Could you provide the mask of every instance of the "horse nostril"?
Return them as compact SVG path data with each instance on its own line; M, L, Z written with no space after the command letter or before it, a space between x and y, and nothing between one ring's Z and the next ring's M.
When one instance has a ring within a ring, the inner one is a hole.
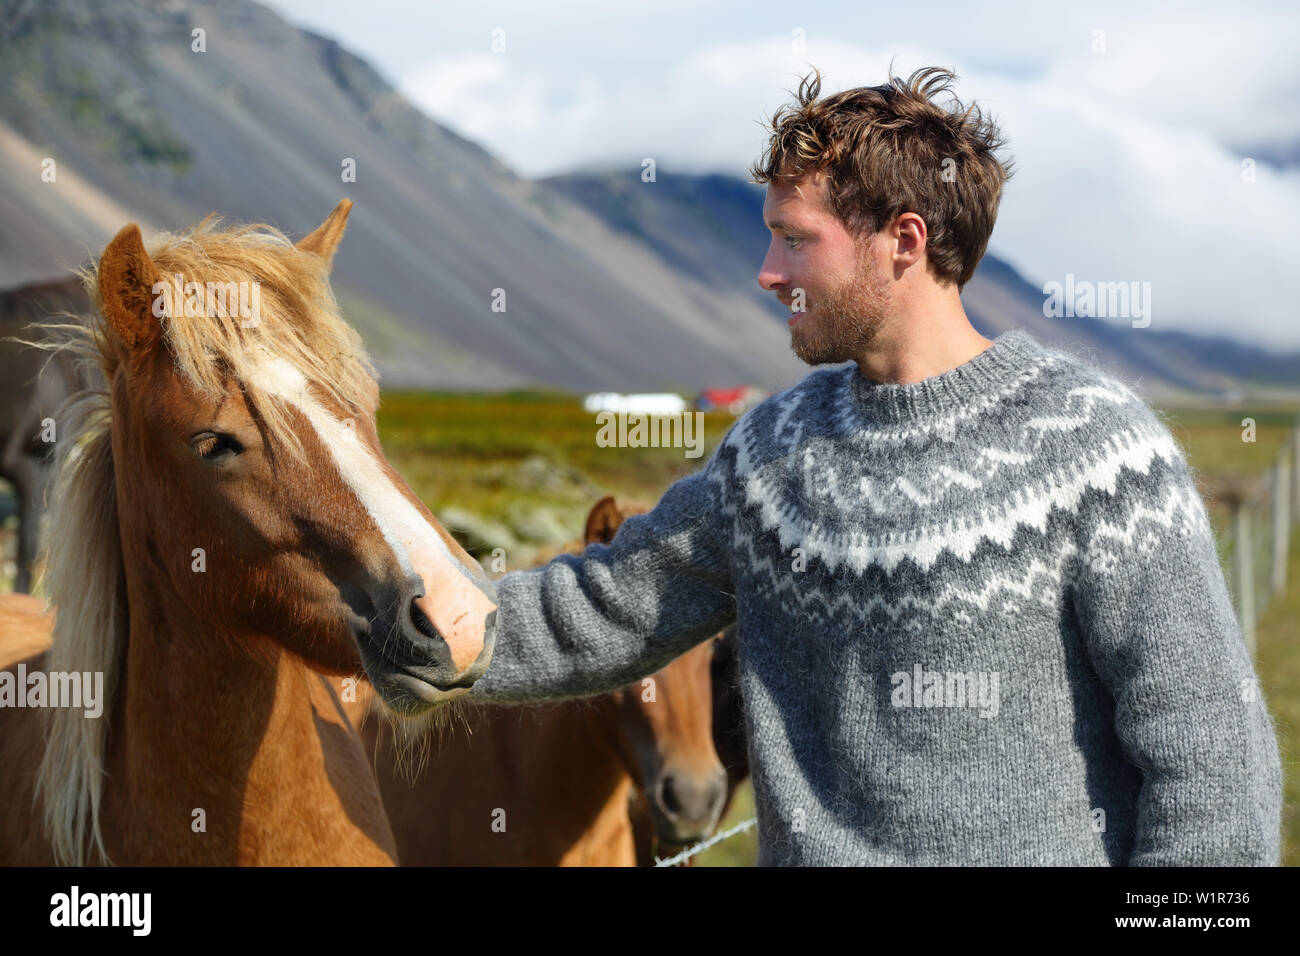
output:
M416 599L412 599L409 608L409 613L413 626L423 635L431 639L438 639L438 633L423 611L417 606Z
M681 811L681 805L679 797L676 791L676 786L672 775L664 778L661 787L661 802L665 810L671 814L679 814Z

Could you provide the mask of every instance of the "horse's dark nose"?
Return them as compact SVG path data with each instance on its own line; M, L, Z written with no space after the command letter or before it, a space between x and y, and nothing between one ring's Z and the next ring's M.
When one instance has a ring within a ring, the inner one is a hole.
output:
M677 832L672 836L681 841L701 839L716 825L726 793L726 778L724 770L715 773L706 775L687 773L668 773L661 778L658 789L658 801L665 816Z

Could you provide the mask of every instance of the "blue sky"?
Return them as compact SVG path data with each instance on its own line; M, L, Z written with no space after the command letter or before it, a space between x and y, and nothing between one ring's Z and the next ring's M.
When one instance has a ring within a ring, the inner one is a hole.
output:
M1006 190L990 248L1033 281L1151 282L1152 327L1227 334L1275 348L1300 349L1300 313L1294 290L1300 271L1300 4L1254 3L1222 9L1210 4L1091 3L1085 8L1029 3L874 5L860 2L787 4L664 0L636 3L583 0L464 4L328 0L274 0L268 4L297 24L331 36L369 61L429 115L485 146L522 175L540 176L587 167L640 167L642 157L654 157L660 168L743 174L763 146L762 125L811 65L822 70L825 91L883 82L892 57L897 75L931 64L956 69L958 94L991 110L1007 133L1018 171Z

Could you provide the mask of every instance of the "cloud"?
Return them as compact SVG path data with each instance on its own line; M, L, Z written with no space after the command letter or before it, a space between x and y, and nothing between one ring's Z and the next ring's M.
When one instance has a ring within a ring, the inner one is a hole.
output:
M1018 170L1005 193L991 247L1034 281L1064 280L1067 273L1092 281L1151 282L1154 327L1233 336L1275 348L1300 349L1295 306L1284 290L1295 273L1300 240L1300 171L1255 164L1253 181L1243 174L1242 156L1219 142L1203 129L1148 119L1097 98L1085 89L1068 90L1048 79L1020 85L988 78L970 87L991 93L1015 154Z
M1142 14L1097 17L1086 41L1064 48L1049 60L1041 82L1053 89L1085 89L1097 102L1170 125L1206 130L1222 143L1295 143L1300 135L1294 98L1300 91L1300 73L1295 66L1295 51L1300 48L1300 19L1293 15L1242 9L1205 11L1180 10L1178 16ZM1103 30L1105 53L1092 52L1092 30Z
M655 157L661 169L719 170L742 176L765 144L762 125L812 64L823 72L825 91L881 82L892 57L898 74L932 63L957 68L962 99L975 98L1000 119L1019 170L1006 191L991 248L1038 284L1071 274L1092 281L1150 281L1155 327L1225 334L1280 348L1300 348L1300 326L1289 290L1300 248L1300 168L1282 169L1257 160L1254 182L1242 181L1242 144L1300 142L1294 108L1296 19L1233 14L1194 16L1179 22L1121 15L1077 22L1052 42L1041 69L1004 73L986 63L970 67L949 51L912 45L865 46L809 32L801 49L792 35L690 45L664 69L586 72L579 66L558 73L509 54L473 54L434 62L407 75L402 89L437 118L487 146L527 176L611 163L637 169L643 156ZM1093 51L1094 29L1104 29L1105 51Z

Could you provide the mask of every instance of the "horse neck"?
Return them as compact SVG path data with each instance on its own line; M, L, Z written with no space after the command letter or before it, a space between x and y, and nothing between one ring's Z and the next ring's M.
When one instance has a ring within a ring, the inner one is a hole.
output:
M538 791L535 802L540 807L565 808L581 826L581 833L568 835L568 842L553 862L559 866L635 866L635 851L628 809L629 794L636 779L629 769L619 741L620 706L613 694L595 698L557 703L551 719L545 722L540 739L531 743L530 749L550 765L529 775L529 779L549 781L554 792ZM574 800L574 794L583 794L588 803L580 807ZM561 828L550 822L558 837Z
M490 710L502 713L488 725L487 733L499 735L504 762L495 769L504 780L516 779L528 780L533 788L553 787L556 793L579 791L588 794L604 794L632 778L619 746L617 722L619 714L612 696L605 696L536 704L532 714L517 716L513 708L488 705ZM461 738L467 754L470 738Z
M110 738L102 819L110 857L114 862L253 863L389 863L395 856L393 841L363 749L326 680L268 638L244 636L240 641L209 623L186 618L183 602L161 598L155 581L133 581L128 570L130 628L123 677ZM204 831L197 830L201 809Z
M636 775L625 750L620 723L623 719L621 704L614 694L605 694L597 697L567 702L560 705L562 715L552 730L559 736L581 741L591 776L614 780L626 777L634 783Z

